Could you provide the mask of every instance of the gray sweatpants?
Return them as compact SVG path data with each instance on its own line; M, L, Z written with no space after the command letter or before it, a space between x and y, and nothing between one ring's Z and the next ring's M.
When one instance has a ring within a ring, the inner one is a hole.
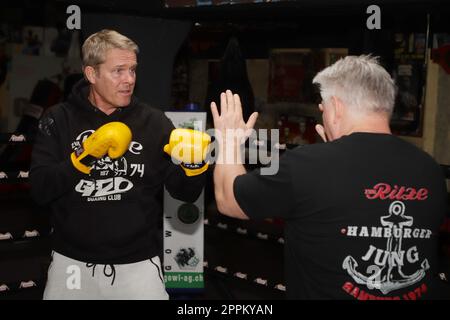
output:
M107 299L160 300L168 300L169 297L165 289L161 267L160 259L157 255L151 259L135 263L110 265L89 264L69 258L56 252L52 252L53 260L49 267L48 274L48 278L44 294L44 300L86 300Z

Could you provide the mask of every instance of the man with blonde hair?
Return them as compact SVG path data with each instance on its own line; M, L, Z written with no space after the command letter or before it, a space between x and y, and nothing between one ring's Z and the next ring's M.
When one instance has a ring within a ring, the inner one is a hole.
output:
M204 185L203 170L194 170L174 164L164 152L166 144L172 146L169 140L174 127L164 113L139 101L133 94L136 78L138 46L130 39L113 30L103 30L88 37L82 47L83 70L85 78L76 84L67 102L53 107L40 121L38 135L33 150L30 178L32 187L32 194L38 204L50 204L52 211L53 239L53 259L48 272L48 279L43 299L167 299L160 260L162 236L159 224L162 216L161 195L164 184L172 196L180 200L192 202L197 199Z
M391 134L389 122L395 100L395 85L390 76L374 57L367 56L348 56L318 73L313 81L320 86L322 101L319 105L324 123L315 128L326 143L310 145L286 151L279 161L279 171L274 175L262 175L259 170L248 173L240 163L217 163L214 173L215 194L219 211L223 214L240 219L285 218L285 261L287 297L291 299L387 299L402 300L442 298L441 283L437 278L437 234L447 210L447 197L445 181L439 165L425 152ZM222 93L220 115L215 102L211 105L215 128L221 132L238 128L236 139L219 140L221 152L234 152L236 158L241 159L239 143L245 139L244 133L253 127L257 114L252 115L247 123L243 122L240 98L229 91Z

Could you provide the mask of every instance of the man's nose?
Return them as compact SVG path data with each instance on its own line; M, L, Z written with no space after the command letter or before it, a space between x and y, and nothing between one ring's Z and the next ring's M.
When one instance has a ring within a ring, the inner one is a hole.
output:
M125 80L127 83L134 84L136 77L135 73L131 71L125 74Z

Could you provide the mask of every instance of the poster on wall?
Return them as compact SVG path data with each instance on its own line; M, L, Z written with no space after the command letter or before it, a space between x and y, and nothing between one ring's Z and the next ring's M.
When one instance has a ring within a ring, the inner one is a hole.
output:
M172 292L188 290L202 290L204 287L203 263L204 259L204 189L195 202L183 202L172 197L166 189L164 191L164 220L163 224L164 242L164 252L163 259L165 287ZM206 122L206 113L202 112L166 112L165 114L172 122L176 128L188 128L200 131L204 131Z
M290 48L288 49L274 49L270 52L269 61L269 72L268 101L271 103L283 102L296 103L312 103L316 102L317 91L315 85L313 85L312 80L317 73L325 67L330 65L348 54L348 49L344 48L303 49Z
M313 52L309 49L275 49L270 52L269 63L269 75L268 98L269 103L284 102L299 103L312 101L313 89L311 80L315 72Z

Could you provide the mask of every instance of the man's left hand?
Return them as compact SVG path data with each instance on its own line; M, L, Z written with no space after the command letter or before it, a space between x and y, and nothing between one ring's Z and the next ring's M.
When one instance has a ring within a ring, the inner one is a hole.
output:
M215 101L211 103L211 109L215 128L218 134L225 138L228 130L233 130L232 134L234 139L239 144L243 144L250 134L256 122L258 116L257 112L253 112L246 123L243 118L242 107L239 95L232 93L229 89L225 93L221 93L220 98L221 99L220 106L220 115Z

